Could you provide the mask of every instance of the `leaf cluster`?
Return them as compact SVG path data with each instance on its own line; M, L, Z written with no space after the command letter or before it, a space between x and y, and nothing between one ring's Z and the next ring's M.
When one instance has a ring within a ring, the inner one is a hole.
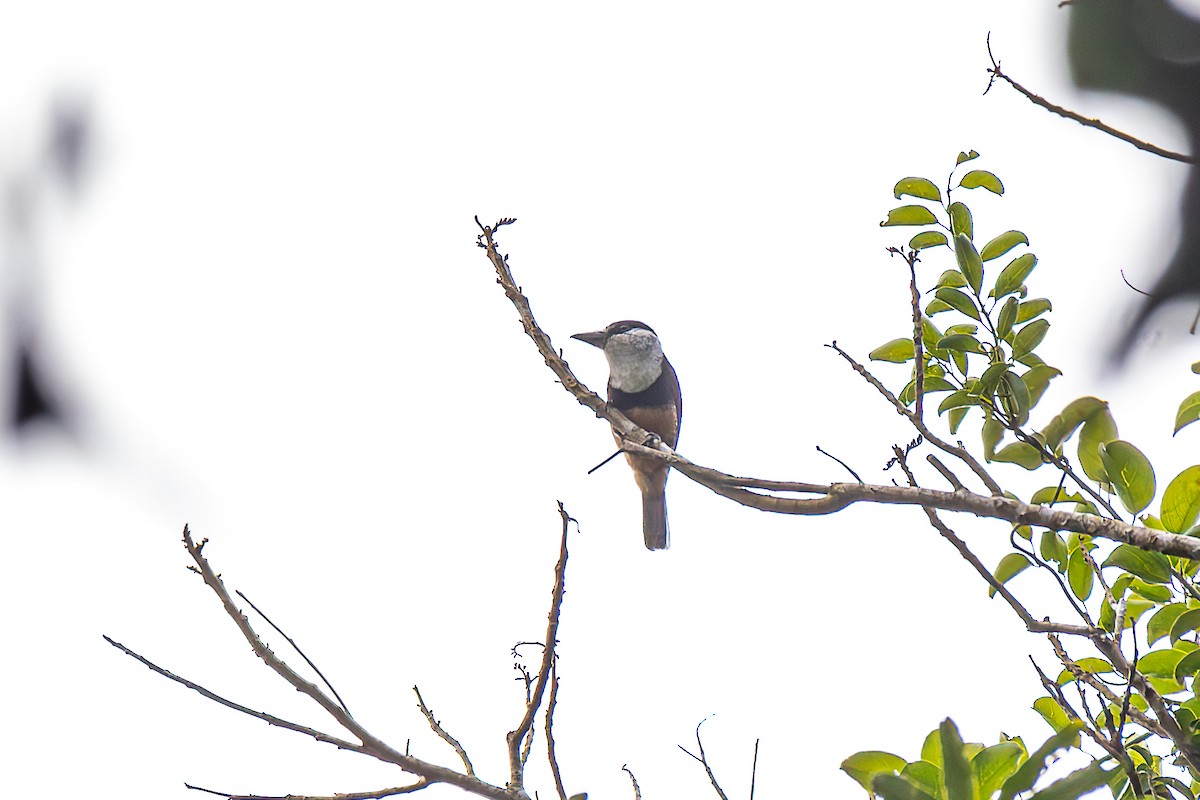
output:
M842 767L870 792L885 798L1073 798L1107 784L1117 799L1170 795L1195 800L1200 786L1200 563L1068 531L1014 524L1010 534L1011 549L989 576L991 596L1003 590L1010 605L1032 620L1006 584L1030 569L1057 585L1083 624L1064 628L1092 647L1092 654L1072 658L1053 633L1049 634L1062 670L1055 680L1038 671L1047 694L1032 705L1056 733L1031 756L1018 739L1003 738L996 746L963 745L949 720L927 738L920 760L910 763L890 754L867 751L848 758ZM1091 396L1076 398L1048 417L1038 408L1051 381L1063 373L1043 358L1052 304L1048 298L1030 296L1029 283L1038 261L1024 232L1012 228L977 241L974 213L960 195L981 188L999 197L1005 186L993 172L972 168L978 152L961 153L942 190L928 178L908 177L894 184L895 199L915 201L891 209L882 225L921 227L901 252L912 270L914 301L912 334L889 341L870 352L871 360L912 365L908 380L897 402L921 415L924 395L943 394L936 410L954 435L973 408L982 414L979 447L985 461L1010 464L1052 476L1027 502L1110 519L1121 519L1115 501L1145 527L1190 536L1200 535L1200 464L1180 471L1161 492L1151 462L1139 448L1119 437L1117 422L1107 401ZM1081 732L1104 751L1089 767L1035 791L1034 786L1053 751L1079 745ZM1184 399L1176 413L1175 434L1200 418L1200 391ZM916 268L940 252L954 258L935 278ZM1150 743L1169 748L1168 756L1155 755Z
M1078 745L1081 726L1069 723L1048 739L1031 754L1020 737L1001 737L997 744L964 743L953 720L947 719L926 737L919 760L907 762L899 756L881 751L865 751L854 754L842 762L841 769L857 781L872 795L888 800L987 800L998 795L999 800L1013 800L1018 797L1057 800L1078 797L1109 783L1111 770L1104 769L1102 761L1096 761L1035 791L1034 787L1044 775L1058 752Z

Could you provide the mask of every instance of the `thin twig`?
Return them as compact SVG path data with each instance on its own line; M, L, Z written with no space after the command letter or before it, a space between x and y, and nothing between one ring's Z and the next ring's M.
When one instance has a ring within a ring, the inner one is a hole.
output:
M947 467L933 454L929 454L925 457L929 463L949 482L955 491L966 491L966 488L952 471Z
M986 71L991 75L985 94L989 91L996 79L1003 80L1035 104L1057 115L1095 129L1133 145L1139 149L1168 159L1190 164L1194 163L1193 157L1165 149L1125 133L1106 124L1095 118L1088 118L1070 110L1052 103L1027 89L1002 71L999 63L992 53L989 31L987 39L987 48L992 67Z
M1118 757L1117 752L1122 748L1113 745L1107 740L1082 716L1075 711L1056 682L1052 681L1031 657L1029 659L1038 675L1041 683L1048 694L1070 719L1079 723L1082 731L1086 734L1111 756Z
M553 718L557 703L557 695L559 686L556 663L552 663L550 687L545 716L545 730L547 745L547 756L553 778L560 800L568 800L565 790L556 754L556 746L553 734Z
M863 483L860 475L839 458L824 450L819 445L815 447L817 451L838 463L852 475L859 484Z
M278 633L282 636L320 678L346 713L350 714L348 707L336 690L326 677L315 664L301 649L293 639L281 629L260 609L240 590L235 590L236 594L244 600L265 621Z
M363 753L367 752L362 746L330 735L309 727L297 724L264 712L255 710L219 695L204 687L155 664L143 656L104 634L103 638L112 646L138 661L151 670L196 692L208 699L233 710L262 720L271 725L304 734L320 742L331 744L340 749Z
M418 699L418 707L429 723L433 731L453 748L460 758L465 768L467 775L474 776L475 772L472 764L465 750L459 741L447 732L424 702L418 687L414 685L413 690Z
M1111 704L1121 704L1121 697L1093 673L1083 670L1066 652L1060 639L1052 634L1047 637L1055 654L1066 669L1070 672L1077 682L1085 683ZM1136 723L1164 738L1168 738L1160 725L1135 707L1130 707L1130 716ZM1099 636L1107 634L1096 634Z
M924 420L923 410L924 406L924 384L925 370L923 348L923 322L920 304L920 294L918 289L915 268L915 264L919 259L919 252L914 250L904 256L910 271L910 287L912 304L913 322L914 362L915 366L914 377L915 403L914 415L920 420Z
M728 800L727 796L719 784L708 762L707 761L700 734L700 729L703 724L709 718L706 718L696 725L695 733L699 756L693 754L681 745L676 745L685 753L703 765L711 784L721 800Z
M759 749L760 739L756 738L753 757L751 779L750 783L749 800L753 800L755 791L758 751Z
M423 778L409 785L365 792L338 793L334 795L258 795L234 794L216 791L185 783L185 788L226 798L226 800L377 800L398 795L414 793L430 785L428 781Z
M828 346L844 358L854 370L886 398L900 414L909 420L923 437L940 449L964 462L980 479L993 495L1002 495L1003 491L982 465L964 447L952 445L933 434L921 418L911 411L875 377L846 352L834 341Z
M622 765L621 769L629 775L634 792L634 800L641 800L641 794L639 785L635 775L628 767L627 765Z

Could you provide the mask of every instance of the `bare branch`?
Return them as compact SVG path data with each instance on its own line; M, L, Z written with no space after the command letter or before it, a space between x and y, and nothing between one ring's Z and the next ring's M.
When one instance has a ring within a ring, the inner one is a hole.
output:
M627 765L623 765L621 769L629 775L634 792L634 800L641 800L641 794L639 785L633 772L629 769Z
M533 691L526 705L525 713L517 728L507 734L510 771L509 788L514 791L523 791L523 759L521 753L522 742L527 735L532 735L532 725L547 685L555 655L558 628L565 585L565 570L568 556L567 539L571 518L560 500L558 507L562 522L562 532L559 558L555 570L555 578L542 661Z
M565 790L556 754L556 746L553 734L553 718L557 703L557 696L559 685L557 674L556 664L552 662L550 688L545 716L545 732L547 744L547 756L553 778L560 800L568 800Z
M278 633L284 638L318 676L336 699L341 708L350 714L348 707L336 690L314 662L304 653L293 639L280 628L240 590L236 590L236 594L244 600L265 621Z
M952 445L938 438L881 383L835 343L830 344L865 379L890 401L897 412L909 419L923 437L943 451L960 459L980 478L992 496L957 491L952 493L923 488L858 484L820 484L737 477L695 464L684 458L659 441L655 449L640 445L651 437L577 379L534 320L527 297L515 285L506 258L499 253L493 237L494 228L484 227L479 239L498 275L498 281L516 308L526 332L564 388L603 419L622 437L624 451L660 458L691 479L725 497L746 506L770 512L801 515L822 515L835 513L856 502L916 505L951 511L959 511L1009 522L1088 534L1166 554L1200 560L1200 539L1162 532L1088 514L1061 511L1008 498L983 466L964 447ZM824 495L818 498L791 498L751 490Z
M721 800L728 800L727 796L718 782L708 762L707 761L700 734L700 728L708 718L706 718L696 725L695 734L699 755L693 754L681 745L676 745L685 753L703 765L711 784Z
M413 793L427 787L430 783L422 778L414 783L406 786L363 792L340 793L333 795L299 795L291 794L282 796L233 794L216 791L185 783L185 787L192 790L220 796L230 800L375 800L405 794Z
M414 685L413 690L418 699L418 707L427 720L434 732L454 749L463 763L467 775L474 776L475 772L472 764L465 750L459 741L447 732L424 702L418 687Z
M928 454L927 460L951 485L955 491L966 491L966 488L952 471L947 467L934 454Z
M373 735L353 719L345 709L314 684L303 678L271 651L253 629L247 618L235 605L221 578L214 571L202 552L205 542L194 543L189 528L185 526L183 536L184 546L194 562L193 570L199 574L221 602L227 614L234 622L258 657L289 684L316 702L339 724L359 740L357 744L247 708L219 696L156 665L114 641L105 637L112 644L160 674L197 691L216 702L281 727L303 733L317 740L333 744L341 749L357 752L397 766L404 771L418 776L421 780L406 789L411 792L435 783L447 783L478 796L501 800L530 800L521 787L500 787L481 781L477 777L424 761L396 750Z
M159 666L131 649L105 635L103 637L109 644L138 661L151 670L169 679L197 692L206 698L226 707L262 720L274 726L304 734L320 742L331 744L340 749L363 753L367 753L362 746L324 733L309 727L297 724L270 714L252 709L215 693L202 686Z
M1060 106L1053 104L1022 86L1001 70L1000 64L992 52L989 32L987 47L992 66L987 72L991 75L985 95L997 79L1006 82L1033 103L1057 115L1095 129L1133 145L1139 149L1164 158L1190 164L1194 162L1194 158L1189 156L1162 148L1134 137L1110 126L1095 118L1088 118Z

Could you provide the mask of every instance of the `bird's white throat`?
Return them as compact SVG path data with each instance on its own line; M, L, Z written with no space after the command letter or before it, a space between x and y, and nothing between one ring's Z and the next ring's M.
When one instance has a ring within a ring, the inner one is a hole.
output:
M610 368L610 386L626 393L637 393L647 389L662 375L663 352L656 334L646 330L636 329L610 337L605 344L604 351Z

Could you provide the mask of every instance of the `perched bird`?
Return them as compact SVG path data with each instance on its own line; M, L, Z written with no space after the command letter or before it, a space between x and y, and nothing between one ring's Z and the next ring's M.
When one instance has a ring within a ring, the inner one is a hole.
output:
M664 355L659 339L653 330L642 322L626 320L615 322L600 331L576 334L572 338L603 349L609 365L608 402L636 425L656 435L673 450L677 444L682 414L682 400L676 373ZM625 453L643 497L643 527L645 546L652 550L666 549L669 545L665 488L669 467L662 459ZM621 437L614 431L614 436L621 445Z

